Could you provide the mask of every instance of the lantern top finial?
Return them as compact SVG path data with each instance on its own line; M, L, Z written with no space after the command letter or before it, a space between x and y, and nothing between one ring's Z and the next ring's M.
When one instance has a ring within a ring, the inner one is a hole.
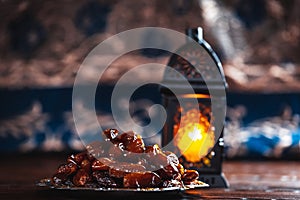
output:
M198 42L200 41L198 40L203 40L203 29L200 27L196 28L187 28L186 31L186 35L188 36L187 40L189 41L193 39L194 40Z
M186 44L179 48L176 52L172 54L168 63L168 66L174 69L182 75L191 83L192 87L196 90L200 90L207 93L207 85L214 86L215 89L227 87L223 70L222 65L219 59L216 54L212 49L210 45L203 39L203 31L201 27L196 28L192 28L186 29L187 39ZM178 88L182 89L183 85L181 84L182 80L174 70L168 70L168 67L164 74L163 83L170 88ZM162 88L163 91L166 88Z

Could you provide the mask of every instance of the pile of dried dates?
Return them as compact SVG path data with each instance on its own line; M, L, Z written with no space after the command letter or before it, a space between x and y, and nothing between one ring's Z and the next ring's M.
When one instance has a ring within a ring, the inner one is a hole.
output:
M144 142L140 135L130 132L120 134L116 129L108 129L103 132L106 138L105 141L93 142L87 146L87 151L69 156L66 163L59 166L56 172L51 179L54 186L60 186L104 188L154 188L183 187L186 185L197 185L199 175L197 171L185 169L179 162L178 158L173 152L162 151L158 145L149 146L145 146Z

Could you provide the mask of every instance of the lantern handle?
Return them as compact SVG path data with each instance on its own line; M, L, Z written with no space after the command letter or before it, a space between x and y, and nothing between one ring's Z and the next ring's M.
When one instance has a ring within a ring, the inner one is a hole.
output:
M188 35L187 40L187 42L191 42L189 41L194 40L197 42L202 41L203 39L203 29L200 27L196 27L198 28L187 28L186 31L185 30L187 37Z

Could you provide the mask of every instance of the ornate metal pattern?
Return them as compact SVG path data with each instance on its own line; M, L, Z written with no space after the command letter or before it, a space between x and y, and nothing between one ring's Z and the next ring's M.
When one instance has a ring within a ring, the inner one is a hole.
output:
M175 69L179 72L189 80L198 81L203 81L203 76L208 81L217 80L217 77L214 75L220 72L217 71L218 67L211 57L205 49L194 48L193 46L188 46L178 50L178 54L179 53L187 58L187 59L191 61L189 62L184 58L175 54L171 57L169 64L169 65ZM169 71L165 74L165 79L170 80L174 79L175 81L178 77Z

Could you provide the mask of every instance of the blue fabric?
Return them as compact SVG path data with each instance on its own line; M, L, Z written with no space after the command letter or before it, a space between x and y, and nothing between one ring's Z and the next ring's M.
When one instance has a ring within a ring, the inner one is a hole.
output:
M252 94L232 93L228 92L227 97L228 110L224 136L225 142L226 156L229 158L235 158L239 157L248 158L299 158L299 152L300 132L298 116L300 112L300 94ZM60 151L68 149L72 150L80 148L78 145L79 139L74 128L70 122L72 119L72 88L56 88L51 89L34 89L12 90L1 89L0 94L1 98L0 107L0 151L24 151L26 152L34 150L49 151ZM111 113L110 99L113 86L106 85L98 89L96 95L96 110L100 115L109 116ZM161 103L161 97L157 85L148 85L140 88L132 99L133 101L137 101L145 99L153 103ZM238 119L229 113L238 113L240 108L244 113L239 115ZM143 118L146 124L150 121L146 114ZM287 109L290 113L290 117L283 116ZM26 134L21 131L27 130Z

